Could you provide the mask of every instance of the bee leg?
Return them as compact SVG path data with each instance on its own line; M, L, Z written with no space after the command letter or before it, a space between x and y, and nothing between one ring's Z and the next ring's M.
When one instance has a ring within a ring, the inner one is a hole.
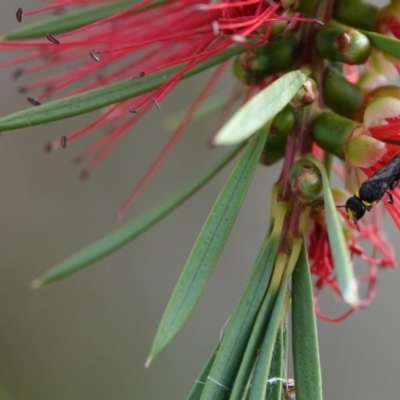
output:
M386 194L388 195L389 199L385 204L393 204L394 202L394 201L393 197L391 193L387 191Z
M390 184L389 187L392 191L397 187L400 182L400 180L396 180Z

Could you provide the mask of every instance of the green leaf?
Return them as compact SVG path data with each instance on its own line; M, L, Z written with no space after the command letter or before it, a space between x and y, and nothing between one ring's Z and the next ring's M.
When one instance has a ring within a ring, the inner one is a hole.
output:
M359 298L357 284L349 251L339 219L336 207L333 199L328 177L325 168L321 162L317 160L313 155L305 157L311 162L320 170L323 186L323 193L325 212L325 218L328 231L328 235L338 282L339 287L346 302L355 307L359 305Z
M278 236L272 236L266 240L260 252L240 298L230 319L225 329L224 336L222 340L220 349L209 375L209 379L203 393L202 400L214 399L213 400L226 398L232 386L241 362L243 354L245 350L257 315L264 297L274 266L280 239Z
M322 381L319 354L317 329L313 298L313 292L309 265L305 246L304 245L292 277L292 334L293 354L296 400L322 400Z
M267 391L269 374L271 366L276 337L279 327L284 324L289 306L290 298L290 293L287 288L290 277L299 257L301 250L303 241L299 239L293 239L291 243L291 250L290 255L282 253L278 254L273 276L268 289L270 291L271 287L275 287L278 294L274 303L273 309L259 353L259 357L254 372L252 384L249 400L264 399Z
M243 392L248 390L253 368L251 351L255 349L257 330L264 334L262 317L268 318L270 298L276 294L280 279L279 272L271 278L272 272L276 270L277 260L277 251L280 240L280 234L287 210L287 205L279 202L279 206L275 208L272 233L265 240L240 298L225 330L221 348L210 374L211 378L206 387L207 392L202 399L215 398L225 398L227 394L227 388L233 387L229 394L231 399L235 398L240 399ZM269 293L266 298L267 287Z
M51 17L44 20L29 24L25 24L21 27L3 36L2 39L7 40L16 40L38 38L43 37L47 34L57 35L77 29L108 17L136 4L140 0L127 0L125 1L116 1L110 4L105 4L97 6L90 6L65 13L61 15ZM157 6L169 0L158 0L147 6L141 8L137 11L143 11L151 7Z
M367 36L371 44L386 53L400 60L400 41L397 39L373 32L365 31L360 31Z
M286 350L284 342L284 331L286 328L286 324L284 321L279 328L277 334L273 351L269 375L267 388L266 399L271 400L282 400L282 383L285 379L286 357Z
M192 389L187 398L187 400L200 400L202 394L210 371L215 359L219 349L219 343L209 358L206 364L201 372Z
M219 362L223 365L219 368L219 374L225 378L230 374L234 380L233 386L229 396L229 400L237 400L245 398L246 393L251 385L251 380L258 351L265 333L274 304L279 287L279 283L281 279L277 266L278 260L275 256L276 252L275 247L270 248L264 246L275 246L280 239L280 234L287 210L286 204L280 202L280 206L275 208L274 217L274 228L270 238L271 244L266 243L261 250L260 254L253 269L255 275L259 268L264 268L264 272L268 273L268 276L262 279L269 284L264 294L264 287L257 288L256 284L258 277L254 277L254 286L264 298L260 300L257 296L246 294L242 294L243 304L239 300L236 310L232 319L232 328L229 324L225 331L229 331L232 339L227 339L225 346L225 355L221 354ZM253 304L256 311L256 316L248 312L246 301L250 296L256 299ZM239 365L238 370L233 376L235 369L233 366L236 361ZM226 368L226 373L222 367L225 362ZM261 301L261 306L257 307L258 301ZM246 317L249 319L246 326ZM275 271L272 277L271 277L272 271ZM243 344L237 340L243 340ZM248 333L250 337L246 338ZM271 252L270 256L267 254ZM253 316L255 320L253 323Z
M62 261L42 276L32 283L35 288L47 283L63 278L92 264L114 252L137 237L170 213L181 204L193 195L215 176L224 167L233 159L244 146L244 145L238 147L226 156L214 166L208 170L201 176L195 180L182 190L170 198L160 204L142 216L84 249Z
M224 247L246 194L259 160L267 136L267 132L255 137L248 145L241 158L232 172L214 205L191 252L161 321L149 355L148 365L159 352L164 349L181 328L193 309L208 280L219 257Z
M214 143L220 145L229 145L241 142L249 137L269 121L288 104L301 87L308 77L302 72L298 70L286 74L268 86L242 106L219 131L214 140Z
M180 70L183 66L176 66L133 80L125 80L99 88L77 95L54 101L31 108L0 118L0 131L11 130L49 122L66 118L82 114L91 111L141 95L157 88L166 82ZM227 49L199 64L183 75L182 79L190 77L216 65L244 51L244 47L236 46Z
M263 340L272 313L279 287L270 285L268 288L255 322L252 328L250 338L248 339L245 351L241 361L240 367L237 373L229 399L232 400L239 400L245 397L245 393L250 381L258 355L257 354Z
M250 392L249 400L264 400L266 397L267 387L269 374L278 331L284 320L285 302L288 306L290 299L290 293L287 287L290 276L290 273L285 273L279 288L278 296L274 305L274 307L263 342L261 347L259 356L253 377L252 386Z

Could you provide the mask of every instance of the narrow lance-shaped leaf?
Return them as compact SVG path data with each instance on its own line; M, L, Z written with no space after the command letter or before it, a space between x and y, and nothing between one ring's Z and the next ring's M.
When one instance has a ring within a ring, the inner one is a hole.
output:
M243 359L243 355L249 344L249 340L261 305L264 301L267 288L269 286L276 261L282 226L286 216L287 205L281 202L275 211L274 225L271 235L266 238L253 267L245 286L232 315L225 329L221 346L211 371L209 380L207 383L202 400L215 399L224 399L228 393L233 396L240 396L240 389L235 391L234 381L237 377L238 371ZM252 373L248 371L248 376ZM246 370L243 374L247 374Z
M137 237L163 218L185 201L193 195L208 182L224 167L233 159L244 146L244 143L231 152L214 166L175 195L160 204L142 216L89 246L64 260L51 269L41 277L32 282L34 287L38 287L50 282L60 279L80 270L96 262L114 252Z
M325 218L328 231L328 235L337 277L338 284L344 299L352 306L357 307L359 303L359 298L357 284L348 248L338 216L336 207L333 199L328 177L325 169L322 163L312 156L305 157L318 168L321 174L323 189L323 193L325 213Z
M252 386L250 393L249 400L264 400L266 395L269 375L276 338L279 327L283 324L286 317L290 299L290 294L287 287L290 277L298 259L303 241L295 238L292 242L292 249L290 255L280 253L277 258L277 263L274 272L275 281L277 281L279 291L273 309L260 350L253 377Z
M292 332L293 354L296 400L322 400L322 381L319 355L317 330L310 272L305 246L304 245L293 274L292 283Z
M165 348L180 329L192 311L223 249L246 194L258 163L267 135L267 130L256 137L249 143L240 160L235 167L214 205L190 254L162 319L152 346L147 364L149 364L160 351Z
M229 145L241 142L249 137L269 121L288 104L304 83L307 77L303 72L298 70L287 73L268 86L242 106L219 131L214 139L214 143L220 145Z
M219 349L219 343L207 361L197 380L196 380L192 389L187 398L187 400L200 400L202 394L210 371Z
M376 47L386 53L400 60L400 41L397 39L380 34L373 32L366 31L362 31L368 38L372 45Z
M270 371L268 381L267 389L266 398L270 400L282 400L282 384L284 381L284 370L286 367L286 350L284 347L284 343L283 332L285 323L286 322L282 321L277 334L272 357Z
M0 131L11 130L49 122L75 116L132 98L148 92L159 87L180 70L183 66L176 66L133 80L125 80L73 96L43 104L39 106L20 111L11 115L0 118ZM183 75L182 79L190 77L216 65L244 51L244 47L234 46L216 55L197 65Z
M266 240L260 252L233 313L225 329L224 335L220 348L209 375L201 400L215 399L213 400L224 399L231 394L231 388L235 378L258 312L266 291L273 269L280 239L276 236L272 236Z
M268 289L266 297L263 301L261 308L253 327L244 353L241 362L240 367L236 375L233 387L229 399L232 400L240 400L244 398L246 394L246 391L251 384L251 380L255 364L258 357L258 351L261 345L273 308L276 297L276 291Z
M260 353L254 373L254 375L250 392L249 400L264 400L266 396L268 380L277 334L282 323L282 318L285 308L285 302L288 306L290 298L290 294L287 287L290 275L286 273L283 277L277 298L275 303L273 312L271 316L263 343L260 349Z
M270 285L263 300L255 322L252 328L251 335L247 343L246 349L242 358L239 370L235 378L235 380L229 399L232 400L240 400L244 398L251 385L251 381L259 351L269 323L279 288L277 285ZM272 280L276 279L274 273L274 277Z
M240 367L236 375L234 384L230 396L230 400L241 400L245 395L246 388L249 386L249 381L252 375L258 354L258 351L265 336L265 333L269 323L279 289L279 285L282 275L281 276L282 271L278 271L276 266L281 257L278 255L274 268L274 273L272 278L268 279L269 285L263 300L256 319L252 327L251 334L246 344L246 348L241 361Z
M207 383L202 400L213 399L224 399L228 393L233 398L242 398L242 381L248 381L252 373L245 365L245 371L238 369L245 363L251 362L250 357L246 357L245 351L252 346L252 331L261 327L253 325L261 312L265 315L269 312L264 308L260 311L261 303L268 305L269 301L265 299L267 288L270 284L272 273L276 264L276 260L280 238L280 234L287 210L287 205L281 201L275 211L275 218L271 235L266 238L253 267L245 286L232 315L224 331L224 335L219 352L216 358ZM242 375L238 386L234 382L238 377L238 372ZM249 389L247 384L245 390Z

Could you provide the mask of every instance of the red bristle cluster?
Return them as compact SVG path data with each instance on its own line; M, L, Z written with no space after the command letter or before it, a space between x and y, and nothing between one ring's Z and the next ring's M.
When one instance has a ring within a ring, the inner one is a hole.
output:
M366 274L355 277L360 285L366 285L365 295L359 304L359 308L363 308L368 307L375 297L379 269L387 267L395 268L396 264L395 256L393 248L390 243L382 234L381 223L382 225L382 207L376 206L369 216L364 218L358 222L361 231L356 231L350 227L351 235L349 246L350 254L352 259L360 258L367 267ZM320 310L319 301L319 297L321 290L327 287L331 289L337 296L342 297L336 278L336 274L327 231L325 226L316 221L315 222L307 243L309 261L310 261L311 272L316 278L314 285L315 289L314 300L317 316L322 319L329 322L339 322L343 320L353 313L357 309L351 308L339 316L333 317L325 314ZM366 247L370 251L371 257L366 254Z
M24 92L41 91L27 100L37 106L50 97L63 90L67 96L81 93L123 79L136 79L172 66L182 65L182 69L157 89L111 107L100 117L86 127L66 137L65 144L102 126L109 132L80 156L81 160L94 157L85 169L85 176L108 155L110 151L151 108L158 108L165 97L177 84L183 75L197 65L230 46L239 39L245 41L250 38L261 44L268 40L271 24L277 20L289 20L280 3L268 2L261 0L226 0L216 4L204 4L199 0L176 0L154 7L142 8L151 5L152 0L142 0L120 12L70 32L54 36L50 31L44 40L0 41L0 46L8 50L27 51L28 55L14 59L14 65L24 64L24 69L14 74L16 78L45 70L58 69L57 73L48 73L45 78L34 80L21 86ZM27 16L73 6L99 4L98 0L79 0L53 1L45 7L32 11L17 10L18 21ZM172 144L160 155L156 165L160 166L176 141L172 139ZM49 145L50 149L62 146L63 141L58 140ZM81 83L79 89L72 89L71 84ZM136 194L128 199L130 205ZM193 107L199 107L199 99ZM184 129L180 127L178 138ZM146 186L140 183L142 189Z

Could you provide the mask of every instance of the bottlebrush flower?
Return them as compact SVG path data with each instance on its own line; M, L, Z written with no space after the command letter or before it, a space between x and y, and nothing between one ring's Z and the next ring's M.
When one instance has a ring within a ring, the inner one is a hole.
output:
M363 125L328 112L317 117L314 124L314 138L319 145L346 161L347 171L346 176L342 175L351 191L356 194L362 182L386 165L399 152L400 116L400 100L390 97L381 97L372 101L365 109ZM400 212L399 193L399 187L389 190L395 200L393 204L388 204L389 197L385 195L382 201L400 230ZM331 134L331 129L335 129L334 135Z
M157 88L145 93L109 106L91 123L79 130L46 145L47 151L65 146L70 142L101 128L106 128L106 134L77 157L78 162L89 160L81 175L84 180L92 171L139 121L150 109L158 108L165 97L177 84L183 76L204 61L239 43L249 48L261 46L269 40L274 23L281 22L285 25L292 20L302 20L279 2L259 0L232 0L213 3L195 0L154 1L144 0L138 2L126 3L125 7L97 21L60 34L47 33L46 39L34 40L9 40L0 42L0 49L11 51L25 51L25 55L4 63L0 66L19 65L14 74L15 79L38 71L49 70L47 77L20 86L19 92L31 94L26 99L36 107L62 90L64 96L76 95L127 78L137 80L154 73L175 66L182 66L167 81ZM223 62L209 80L184 119L142 179L130 194L117 215L123 215L158 169L183 133L191 118L227 64ZM17 12L17 20L23 23L29 15L51 11L62 11L65 7L114 2L102 1L71 0L60 1L38 10L25 12L21 8ZM77 83L81 84L78 90L74 87Z
M385 97L374 100L366 109L364 115L364 120L362 128L355 130L347 146L347 153L349 164L362 172L355 170L350 176L352 186L357 185L359 188L360 181L373 175L375 171L385 166L400 151L400 100L388 97ZM399 188L397 187L393 190L389 190L394 199L393 204L389 201L388 194L382 200L387 210L398 228L400 230L400 195Z
M355 310L369 305L375 294L379 269L395 265L393 250L382 229L382 210L386 207L400 230L399 159L400 101L399 88L387 86L387 72L398 78L400 51L397 22L397 0L378 14L378 9L359 0L299 0L220 0L216 2L195 0L63 0L47 0L44 8L34 11L17 10L17 20L24 23L30 15L52 11L59 13L56 19L21 29L0 39L0 51L19 53L0 66L15 66L14 79L25 79L19 90L34 107L0 118L0 130L5 131L49 122L99 109L103 112L93 121L79 130L48 144L46 150L68 146L71 141L103 128L106 134L78 156L78 161L87 161L81 177L86 178L147 112L159 106L181 80L210 68L215 68L173 134L117 213L122 216L156 173L232 59L232 72L237 81L224 103L223 118L227 117L237 100L243 105L223 126L213 139L213 144L238 144L234 149L187 186L143 215L61 262L33 282L35 289L62 278L92 264L128 243L167 215L197 191L236 156L241 154L212 208L189 255L161 321L147 359L146 366L166 347L184 325L196 305L221 255L259 163L270 165L283 158L281 174L272 191L271 220L265 227L265 237L248 279L212 356L196 381L189 398L277 398L282 395L270 383L286 381L287 340L287 315L292 316L291 333L296 386L291 383L291 394L300 399L323 398L315 316L333 322L342 320ZM329 288L343 299L349 310L337 317L326 316L320 309L319 294L323 288ZM339 177L352 193L339 198L331 188L329 177L333 155L345 161ZM393 176L379 175L389 186L377 187L370 184L372 201L363 191L364 181L381 169L394 171ZM45 77L34 80L32 74L45 71ZM362 210L358 213L347 204L356 204ZM360 273L358 264L362 264L367 272ZM377 34L377 29L391 36Z
M314 300L317 317L329 322L339 322L346 318L359 308L368 307L375 297L379 274L379 269L388 267L395 268L396 262L393 247L384 234L382 226L382 204L375 206L374 212L361 219L358 223L359 231L347 217L344 211L341 211L341 222L352 261L363 265L356 267L365 269L365 274L359 274L356 278L359 286L364 289L364 297L359 303L357 307L349 307L347 311L336 317L328 315L321 311L319 303L319 297L323 289L327 287L334 293L341 298L343 297L339 288L326 226L322 211L314 211L309 222L307 244L311 273L315 276L314 287ZM336 191L336 201L339 205L346 201L345 193Z
M338 209L342 217L341 222L351 258L360 260L367 269L366 273L356 278L359 284L367 284L364 297L356 307L351 307L342 316L332 317L324 314L319 307L318 297L322 289L327 286L339 296L343 297L339 289L326 226L322 211L313 211L308 228L307 243L312 274L316 275L315 286L315 301L317 316L331 322L337 322L347 317L358 308L368 307L375 295L379 269L385 267L396 267L393 248L385 236L382 227L383 208L388 211L396 225L400 230L400 191L394 182L394 190L388 189L393 198L393 204L389 200L389 194L385 194L378 204L357 221L357 227L352 220L347 218L344 208ZM339 176L346 184L352 193L357 193L362 183L380 169L386 166L400 151L400 100L390 97L378 97L371 101L365 110L362 125L330 113L323 114L318 117L314 126L315 138L325 149L329 148L336 155L345 159L345 168L333 167ZM338 206L343 207L349 197L341 194L334 200ZM325 121L327 130L323 133L319 129L319 121ZM315 153L321 157L321 149L315 148ZM381 88L380 94L384 96L386 88ZM332 132L332 126L337 126L337 132Z
M17 11L17 20L23 22L29 15L74 6L76 10L58 18L64 24L45 22L46 31L33 27L4 37L0 42L0 50L25 52L2 66L18 66L14 73L15 80L37 71L46 71L46 78L31 81L20 87L20 93L29 93L28 101L36 107L0 118L0 130L10 130L57 120L101 108L103 113L82 129L48 144L47 150L66 146L70 142L102 127L107 133L77 158L88 162L82 173L83 179L98 165L147 112L158 107L180 80L212 67L216 67L180 124L119 211L122 216L159 168L233 57L233 75L247 87L233 87L223 111L224 118L238 99L244 104L223 126L215 137L213 144L240 144L222 160L188 186L137 219L65 260L33 282L35 288L64 277L94 263L134 239L190 197L241 151L241 155L217 199L192 249L161 321L147 361L146 366L166 347L182 327L194 308L223 250L259 163L269 165L283 158L282 172L272 191L271 221L265 226L266 236L248 279L216 349L188 398L279 398L269 384L285 377L287 354L285 335L288 310L291 306L293 355L297 398L322 399L315 312L322 318L332 321L341 320L358 308L367 306L375 295L378 268L395 265L392 248L381 231L381 211L386 206L400 229L400 210L397 183L398 171L388 180L395 204L386 204L386 186L370 201L357 193L363 181L398 158L400 118L400 100L393 99L382 85L385 67L398 77L398 64L392 58L400 58L400 41L375 33L378 10L358 0L349 1L202 0L128 0L120 1L49 0L47 7L31 12ZM354 195L348 195L362 210L357 215L343 198L335 201L329 180L332 155L346 162L340 178ZM319 309L318 294L328 286L348 304L350 310L336 318L327 317ZM356 273L352 265L357 259L368 268L365 274ZM66 96L60 100L46 102L53 95ZM314 300L310 272L315 278ZM362 300L358 291L366 286ZM307 24L292 22L319 22Z

